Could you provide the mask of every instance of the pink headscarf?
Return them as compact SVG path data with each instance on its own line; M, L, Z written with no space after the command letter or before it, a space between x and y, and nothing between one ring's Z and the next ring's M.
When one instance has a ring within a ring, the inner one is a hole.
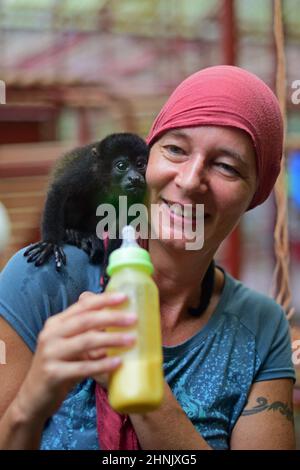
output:
M282 155L283 137L283 124L280 109L277 99L271 90L261 79L249 72L238 67L222 65L206 68L192 75L186 79L175 89L155 120L146 141L151 145L165 132L175 128L204 125L217 125L237 127L247 132L252 139L256 153L258 184L257 190L248 209L253 208L266 200L272 190L280 170L280 163Z

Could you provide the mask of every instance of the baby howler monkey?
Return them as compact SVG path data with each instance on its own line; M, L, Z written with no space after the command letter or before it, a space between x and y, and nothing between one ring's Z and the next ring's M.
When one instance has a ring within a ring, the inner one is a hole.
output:
M90 261L94 263L102 263L104 256L104 242L96 234L96 226L99 221L96 216L96 210L99 205L106 202L112 203L117 208L119 196L127 196L130 204L143 202L146 190L145 175L149 151L145 141L135 134L127 133L117 133L108 136L102 140L73 150L62 157L55 166L52 179L48 191L42 219L42 240L30 246L24 253L28 262L34 262L36 266L43 265L53 254L55 258L56 268L58 272L66 262L66 258L63 248L64 243L72 244L84 250L89 256ZM119 246L121 242L117 239L109 241L109 252Z

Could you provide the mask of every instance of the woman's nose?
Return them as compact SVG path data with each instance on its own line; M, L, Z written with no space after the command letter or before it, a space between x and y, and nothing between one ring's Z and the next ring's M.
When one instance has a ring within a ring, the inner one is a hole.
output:
M200 193L206 192L208 187L208 179L207 170L204 163L203 159L199 159L187 162L179 169L175 179L175 183L183 190L188 194L195 193L195 192Z

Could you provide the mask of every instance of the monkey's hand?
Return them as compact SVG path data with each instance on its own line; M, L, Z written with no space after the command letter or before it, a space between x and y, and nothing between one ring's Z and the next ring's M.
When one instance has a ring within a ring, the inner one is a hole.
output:
M104 254L104 245L103 240L99 239L96 235L92 234L82 239L82 248L88 255L91 262L91 263L96 264L101 264L103 260Z
M64 241L69 244L73 245L85 251L89 257L90 261L94 264L98 264L102 263L104 254L104 246L103 241L93 234L89 233L84 233L80 231L72 229L66 229Z
M77 230L73 229L67 229L66 228L65 233L64 241L68 244L78 247L78 248L82 248L82 239L84 238L84 234L81 232Z
M56 266L56 270L60 272L61 266L66 264L66 257L64 252L62 248L59 244L55 244L50 242L39 242L32 245L24 252L24 256L27 257L27 262L34 262L37 267L45 263L50 257L50 256L54 255L55 259Z

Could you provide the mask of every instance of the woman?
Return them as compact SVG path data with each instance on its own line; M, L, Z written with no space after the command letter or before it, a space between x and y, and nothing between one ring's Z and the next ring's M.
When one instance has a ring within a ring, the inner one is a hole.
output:
M212 296L205 310L197 315L190 315L190 309L197 309L204 277L220 244L235 226L245 211L258 205L268 197L278 175L282 150L282 122L276 98L264 83L253 75L237 67L219 66L203 70L186 79L173 93L156 119L148 137L151 149L147 175L151 203L158 204L174 223L171 235L183 221L171 208L172 203L187 204L204 204L205 235L203 248L196 251L186 250L186 238L177 239L166 232L163 222L155 228L161 237L149 240L149 249L155 269L154 278L160 290L162 332L164 348L165 398L161 407L152 413L130 416L141 447L145 449L293 449L295 444L292 416L292 390L294 376L287 322L281 308L272 300L245 287L218 267L214 269ZM105 358L106 347L133 344L134 338L122 334L106 333L102 330L113 324L128 326L136 321L135 313L126 317L115 315L112 321L105 308L122 302L124 298L107 294L78 296L85 291L99 292L100 269L88 264L85 254L73 247L66 247L70 263L61 279L51 265L38 270L22 261L22 250L10 262L2 274L0 285L1 336L8 346L8 363L3 370L0 431L0 448L96 448L95 411L93 377L102 383L104 374L118 367L121 359Z

